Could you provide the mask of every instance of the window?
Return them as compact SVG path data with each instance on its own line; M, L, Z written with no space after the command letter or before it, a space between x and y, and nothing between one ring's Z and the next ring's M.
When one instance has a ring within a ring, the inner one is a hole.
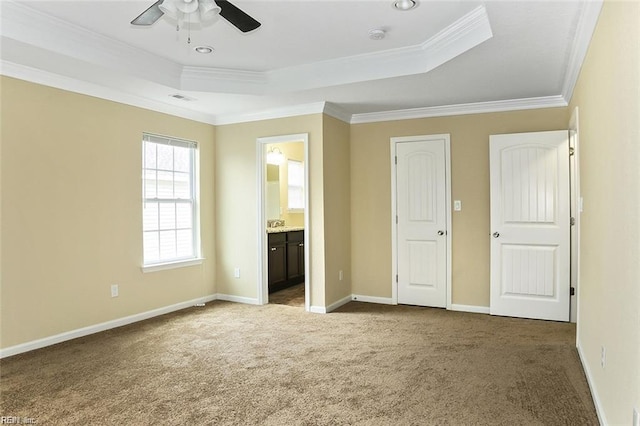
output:
M197 194L196 157L197 143L153 135L143 134L143 227L144 267L148 266L196 259L200 256Z
M304 210L304 166L302 161L288 160L287 166L288 168L288 210Z

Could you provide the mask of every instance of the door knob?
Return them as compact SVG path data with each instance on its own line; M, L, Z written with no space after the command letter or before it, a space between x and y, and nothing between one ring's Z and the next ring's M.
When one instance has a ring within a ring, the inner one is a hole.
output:
M278 249L274 247L273 248L272 246L271 251L275 251Z
M440 230L436 233L440 236L441 236L445 234L445 231Z
M500 236L499 232L495 232L492 234L494 238L498 238Z

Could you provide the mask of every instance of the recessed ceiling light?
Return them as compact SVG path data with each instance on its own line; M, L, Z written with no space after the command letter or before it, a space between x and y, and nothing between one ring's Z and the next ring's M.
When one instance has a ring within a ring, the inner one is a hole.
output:
M212 53L214 49L212 47L208 46L198 46L194 48L195 51L202 54L208 54Z
M415 0L396 0L393 5L396 9L404 11L410 10L416 7L417 7L417 1Z
M373 40L381 40L385 38L386 32L382 29L371 29L369 32L369 38Z

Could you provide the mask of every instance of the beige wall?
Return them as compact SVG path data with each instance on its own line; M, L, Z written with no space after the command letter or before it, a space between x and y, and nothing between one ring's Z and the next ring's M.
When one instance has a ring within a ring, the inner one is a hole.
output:
M325 237L325 300L327 306L351 295L351 258L350 205L351 201L350 182L350 125L325 114L323 122L324 160L324 191ZM343 271L343 280L339 279L339 271Z
M256 142L257 138L303 133L309 133L309 149L310 213L310 229L305 231L309 233L310 246L311 304L315 306L324 306L324 275L325 265L324 254L323 151L322 114L311 115L220 126L216 127L216 203L217 289L219 293L254 299L258 298L257 255L258 210L257 201L257 147ZM237 279L233 277L234 268L241 268L241 277Z
M212 126L74 93L3 77L0 115L2 119L1 140L2 209L1 308L1 347L5 348L68 331L214 294L215 259L214 244L214 131ZM141 141L143 131L199 141L201 180L201 219L204 261L203 265L143 274L140 268L142 262ZM119 284L120 297L110 298L110 284Z
M452 199L462 200L462 212L452 212L452 299L454 304L489 307L489 135L494 134L567 129L567 108L549 109L408 120L351 125L351 231L352 289L354 294L390 298L392 290L391 237L391 186L390 137L451 133L452 186Z
M581 216L581 256L578 322L578 343L600 407L603 424L615 425L632 424L632 406L640 408L640 124L640 2L610 2L606 1L604 5L570 107L579 107L579 124L581 183L581 191L584 201L584 210ZM606 347L606 367L600 367L601 346Z

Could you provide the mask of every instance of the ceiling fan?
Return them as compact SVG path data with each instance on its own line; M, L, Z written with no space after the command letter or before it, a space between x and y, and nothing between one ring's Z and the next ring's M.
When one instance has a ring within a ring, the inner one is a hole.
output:
M241 31L245 33L256 29L262 24L231 3L226 0L158 0L133 20L130 24L141 26L149 26L153 24L165 14L175 18L183 16L187 16L195 18L190 22L197 22L209 19L219 14L221 16Z

